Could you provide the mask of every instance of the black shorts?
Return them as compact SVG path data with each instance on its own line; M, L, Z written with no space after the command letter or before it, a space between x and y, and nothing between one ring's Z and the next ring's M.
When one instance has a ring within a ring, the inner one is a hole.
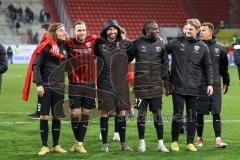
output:
M58 116L62 115L64 100L64 94L62 93L58 93L49 88L45 87L44 88L44 92L45 92L43 96L42 97L38 96L38 108L40 115L49 115L51 108L51 112L53 116Z
M98 85L97 96L98 94L98 110L109 112L113 111L117 111L118 112L124 110L128 110L130 105L129 87L122 87L120 91L119 89L119 92L116 92L111 85L106 85L100 84L102 85Z
M153 112L157 112L157 111L162 109L162 97L157 97L157 98L141 99L135 99L135 108L139 110L142 110L147 111L147 108L149 104L149 110Z
M221 99L222 99L221 97L221 93L216 93L218 94L213 94L213 95L209 97L207 96L200 96L199 98L199 102L197 112L201 114L209 114L210 111L213 114L220 114L221 112L221 102L222 104Z
M69 90L70 107L72 109L81 108L90 109L88 110L96 108L95 99L96 98L87 97L83 95L80 95L72 94L72 92L73 91ZM96 88L95 87L95 84L91 83L87 83L85 84L73 84L71 85L76 85L78 87L88 87L92 89Z

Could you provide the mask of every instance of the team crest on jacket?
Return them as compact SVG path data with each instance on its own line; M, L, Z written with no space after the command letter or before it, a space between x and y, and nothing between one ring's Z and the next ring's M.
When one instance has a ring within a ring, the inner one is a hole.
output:
M200 47L198 46L194 46L194 51L192 52L199 53L199 51Z
M219 48L214 48L215 54L217 56L219 56L220 51Z
M67 56L67 52L64 50L63 51L63 55L66 56Z
M146 48L143 44L141 47L141 50L142 52L146 52Z
M180 50L182 51L186 50L185 49L184 50L185 46L184 44L180 44L181 46Z
M156 50L157 52L161 52L161 47L160 46L156 46Z
M86 45L88 48L91 48L91 43L89 42L87 42Z

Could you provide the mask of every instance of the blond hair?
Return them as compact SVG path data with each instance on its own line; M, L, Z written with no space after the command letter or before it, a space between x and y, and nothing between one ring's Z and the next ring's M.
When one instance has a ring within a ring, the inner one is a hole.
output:
M185 25L191 24L189 25L194 26L197 30L200 29L201 25L200 21L197 19L187 19Z

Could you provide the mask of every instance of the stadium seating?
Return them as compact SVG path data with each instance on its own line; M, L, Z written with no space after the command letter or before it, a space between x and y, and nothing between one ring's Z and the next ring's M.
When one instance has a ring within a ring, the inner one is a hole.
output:
M197 14L198 18L202 21L207 21L212 22L215 26L219 26L219 23L222 19L225 23L225 24L229 23L230 5L230 0L220 0L216 1L210 0L192 0L190 1Z
M16 0L4 0L0 9L0 26L1 26L0 30L0 34L5 36L0 36L0 39L1 43L8 44L27 44L31 43L31 39L29 33L34 34L39 30L41 24L39 24L38 19L40 10L43 8L42 0L33 0L35 1L23 0L20 1ZM7 8L9 4L14 4L12 5L16 8L22 7L24 13L25 8L28 6L34 13L34 22L31 24L25 23L20 21L21 28L20 26L19 30L19 34L16 34L16 30L15 29L10 27L11 23L9 15Z
M87 0L66 0L65 2L67 10L73 23L80 19L84 21L88 24L88 28L89 32L95 34L99 35L102 27L103 22L107 19L116 19L127 31L127 37L131 39L137 38L141 33L142 28L144 21L151 19L156 20L159 25L164 26L182 26L188 14L182 5L183 1L173 0L147 0L120 0L93 0L90 2Z
M45 11L51 13L50 18L50 22L59 22L59 18L57 12L57 11L52 0L44 0L43 3L43 4Z
M238 4L237 8L238 6L237 10L237 14L236 23L238 28L240 28L240 17L239 19L240 15L240 5Z

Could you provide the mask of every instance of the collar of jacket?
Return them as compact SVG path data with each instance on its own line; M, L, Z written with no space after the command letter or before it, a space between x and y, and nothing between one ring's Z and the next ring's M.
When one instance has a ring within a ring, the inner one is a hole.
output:
M155 38L150 37L152 38L146 36L142 37L145 38L143 39L150 42L154 42L159 38L153 37Z
M117 38L113 41L110 41L104 37L101 37L100 40L105 43L114 43L122 41L121 39Z
M216 43L216 39L210 39L208 40L203 40L204 43L207 44L211 45Z
M58 39L57 42L57 44L61 44L60 45L64 43L64 40L62 40Z
M199 38L197 36L196 38L192 37L187 37L184 35L183 34L184 39L188 41L194 42L199 41Z

